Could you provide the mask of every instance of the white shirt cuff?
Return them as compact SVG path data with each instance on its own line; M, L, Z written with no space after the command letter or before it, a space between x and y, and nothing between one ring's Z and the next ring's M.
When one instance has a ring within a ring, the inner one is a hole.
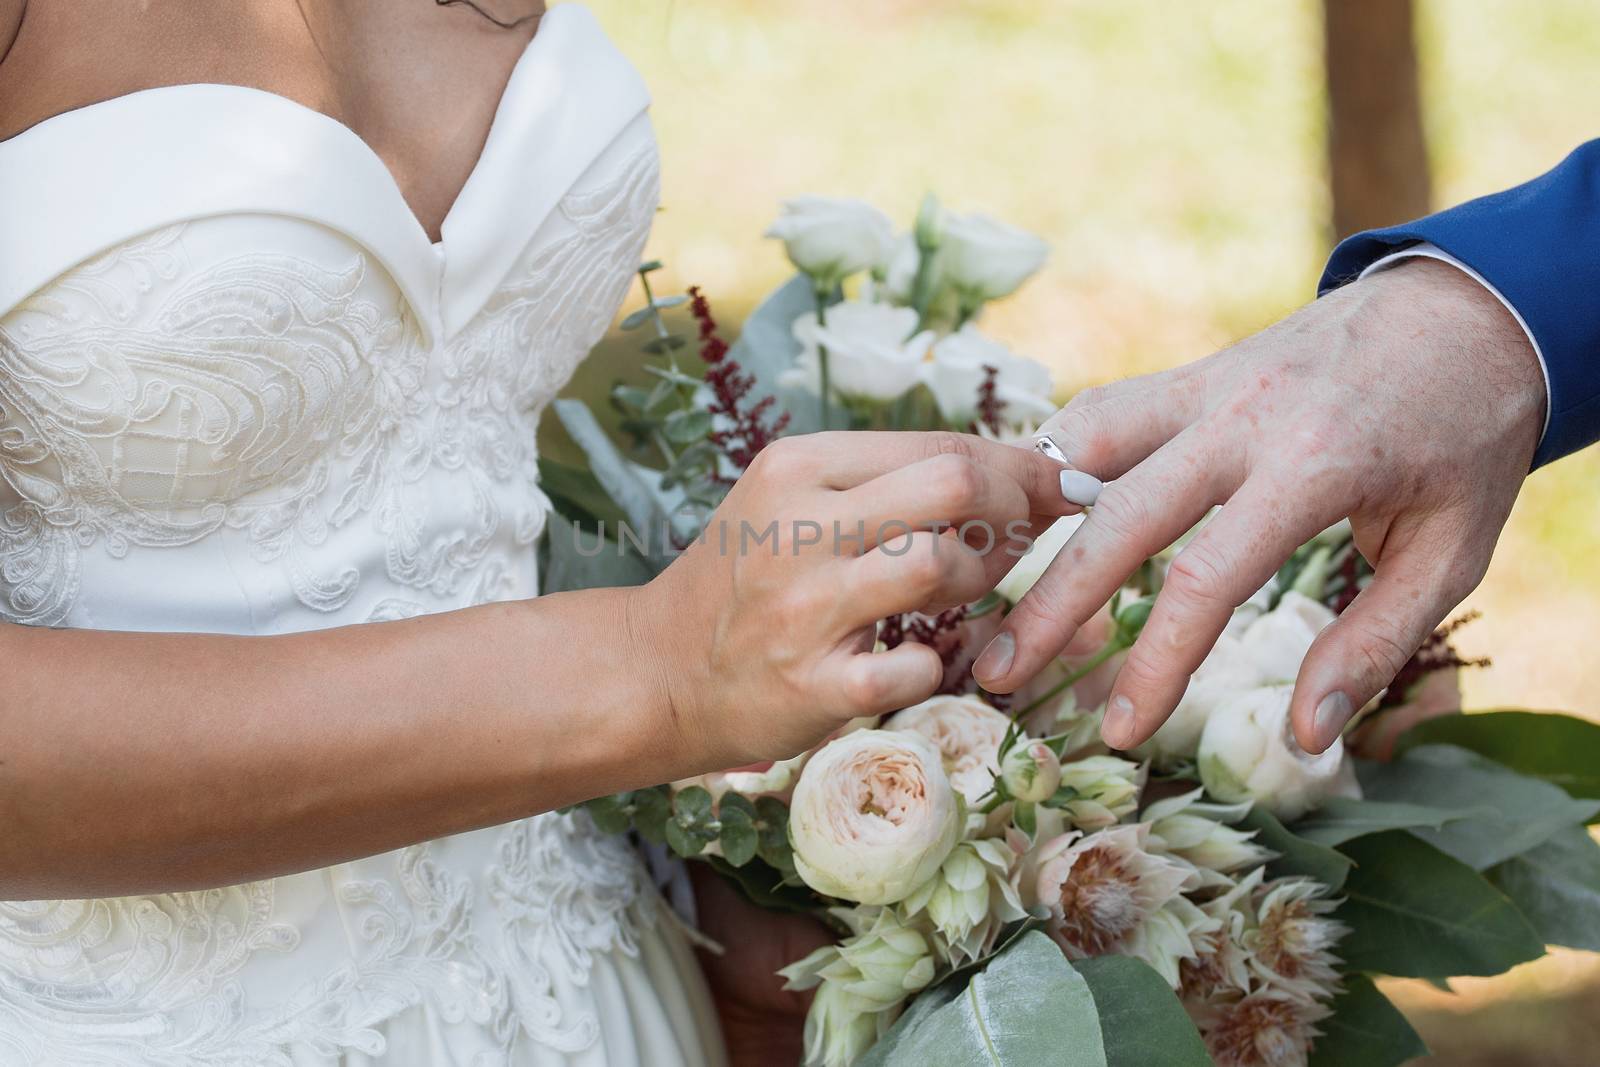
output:
M1367 266L1358 277L1363 279L1404 259L1416 257L1430 258L1452 265L1479 283L1507 309L1524 332L1538 360L1544 380L1547 400L1544 427L1541 431L1540 443L1548 429L1551 413L1551 400L1550 379L1546 362L1538 341L1520 313L1502 293L1475 269L1431 243L1421 242L1383 256Z

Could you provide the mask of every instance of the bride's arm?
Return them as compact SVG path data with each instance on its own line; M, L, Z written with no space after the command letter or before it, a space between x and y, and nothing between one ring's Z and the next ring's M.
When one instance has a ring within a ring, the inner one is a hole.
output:
M762 455L714 516L735 538L727 553L712 539L694 547L646 587L553 595L407 620L272 637L96 632L0 625L0 899L117 895L213 886L316 867L530 814L601 794L801 750L853 715L891 710L929 695L943 671L935 653L915 644L869 657L873 621L892 612L964 602L989 588L1015 557L1002 550L1007 525L1064 511L1053 463L1029 452L950 435L822 435L779 442ZM1001 536L1000 547L981 557L926 531L878 544L875 532L896 521L924 529L980 518ZM865 541L803 543L838 520L847 536L865 522ZM779 538L739 552L740 528L762 533L773 522Z

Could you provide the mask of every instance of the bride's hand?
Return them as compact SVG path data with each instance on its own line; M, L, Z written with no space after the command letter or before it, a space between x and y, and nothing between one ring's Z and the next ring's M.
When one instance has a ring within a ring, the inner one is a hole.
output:
M973 669L990 691L1012 692L1039 670L1145 558L1169 545L1220 502L1225 506L1174 559L1156 605L1113 686L1103 729L1108 744L1127 749L1149 737L1168 716L1236 607L1259 589L1298 545L1341 518L1351 518L1356 546L1375 567L1374 580L1312 646L1300 670L1291 708L1295 733L1302 747L1317 753L1331 745L1353 713L1391 681L1426 636L1481 578L1540 439L1546 393L1536 354L1516 321L1482 286L1452 266L1420 258L1341 288L1265 331L1195 364L1083 393L1044 427L1071 463L1092 475L1115 480Z
M1062 498L1058 464L1031 451L964 435L943 433L825 433L779 440L761 453L711 518L704 536L636 596L628 614L636 646L650 650L683 744L708 768L792 756L854 717L888 712L923 700L939 686L943 666L934 650L912 643L872 655L875 622L898 612L945 609L977 598L993 587L1021 553L1032 522L1077 510Z

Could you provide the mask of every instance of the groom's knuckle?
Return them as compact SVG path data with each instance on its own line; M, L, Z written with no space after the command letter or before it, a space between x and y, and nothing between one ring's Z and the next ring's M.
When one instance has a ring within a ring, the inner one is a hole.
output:
M1142 493L1121 483L1114 483L1102 492L1096 504L1091 520L1115 541L1124 544L1133 542L1149 527L1150 519L1149 506Z
M1181 606L1187 609L1208 609L1227 599L1227 591L1231 588L1237 568L1227 557L1208 540L1196 540L1180 551L1170 566L1166 578L1165 588L1182 602Z
M1415 649L1384 625L1374 624L1360 619L1350 620L1356 632L1355 653L1362 661L1360 665L1381 684L1386 684L1396 676L1409 660Z

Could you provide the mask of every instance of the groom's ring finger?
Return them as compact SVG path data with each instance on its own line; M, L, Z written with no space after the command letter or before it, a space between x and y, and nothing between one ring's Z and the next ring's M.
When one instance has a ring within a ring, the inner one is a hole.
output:
M1009 645L1009 663L1003 652L980 658L978 679L989 691L1010 692L1027 681L1059 653L1080 626L1099 610L1144 560L1167 547L1201 518L1208 507L1229 493L1228 476L1210 457L1196 435L1186 433L1102 492L1097 505L1008 618L997 642Z
M1314 510L1284 507L1284 502L1293 498L1293 486L1265 476L1247 482L1174 558L1149 618L1120 671L1110 693L1104 731L1108 743L1124 749L1137 745L1158 729L1181 699L1191 676L1212 649L1236 608L1261 588L1297 547L1340 516L1324 502Z
M843 573L842 601L852 606L853 622L858 626L907 611L940 610L980 598L991 586L983 555L948 532L942 535L921 531L890 538L857 560L848 561Z

